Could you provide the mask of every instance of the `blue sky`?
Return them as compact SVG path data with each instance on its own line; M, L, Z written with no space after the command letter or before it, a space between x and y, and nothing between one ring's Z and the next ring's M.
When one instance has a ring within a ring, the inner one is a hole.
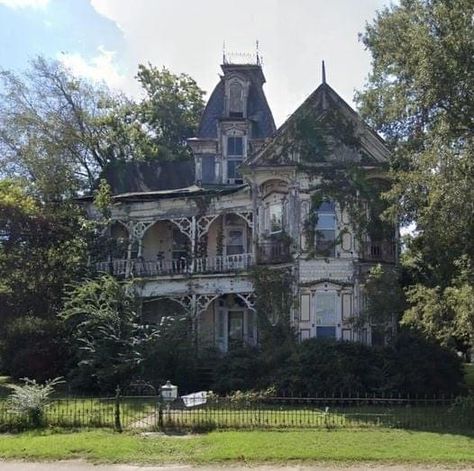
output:
M24 70L29 59L38 54L59 59L75 72L93 79L106 81L111 87L120 89L131 95L139 95L139 88L134 78L139 63L149 62L158 66L166 66L175 72L186 72L196 79L199 85L210 94L217 81L224 39L228 51L253 52L258 38L264 61L264 70L267 80L266 93L278 125L288 116L321 81L320 64L322 59L326 60L328 81L347 101L351 102L354 90L362 87L370 68L370 57L356 37L364 28L365 23L372 20L376 11L388 4L386 0L139 0L0 0L0 68Z

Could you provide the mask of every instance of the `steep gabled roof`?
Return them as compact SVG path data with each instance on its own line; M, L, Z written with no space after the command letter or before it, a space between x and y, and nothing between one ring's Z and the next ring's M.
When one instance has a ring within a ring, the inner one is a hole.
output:
M253 64L226 64L222 66L224 73L234 72L236 71L247 78L250 82L247 106L247 115L252 124L252 138L257 139L262 139L273 135L276 129L273 117L265 95L262 86L265 81L261 66ZM217 139L217 125L219 120L225 116L225 76L221 76L219 82L214 89L202 115L198 132L197 137L201 139Z
M387 163L390 153L383 139L363 121L361 117L324 81L283 124L277 131L274 137L251 159L246 164L250 167L284 165L291 164L291 156L285 155L282 149L286 143L295 139L294 131L300 120L308 119L315 123L323 122L324 118L330 114L336 115L352 128L357 137L358 147L359 159L361 163L377 165ZM338 139L338 129L334 129L328 132L329 136ZM353 161L357 162L355 156Z

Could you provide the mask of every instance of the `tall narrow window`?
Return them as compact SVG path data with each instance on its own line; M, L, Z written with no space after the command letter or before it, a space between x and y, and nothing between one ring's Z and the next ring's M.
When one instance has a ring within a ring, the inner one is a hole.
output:
M243 137L227 137L227 178L230 180L240 179L241 176L238 170L239 167L242 162L244 153L243 150Z
M229 92L229 117L243 117L243 88L241 84L237 82L230 83Z
M316 292L316 329L317 337L326 337L335 338L336 336L337 313L336 304L336 292Z
M172 251L172 260L183 260L187 258L188 252L188 239L186 235L182 233L179 229L173 227Z
M215 155L206 155L202 157L202 183L215 183Z
M269 206L270 222L270 233L277 233L282 232L283 228L283 209L281 203L274 203Z
M315 234L316 254L320 256L329 257L335 257L336 227L336 219L335 206L334 202L327 201L321 204L317 211L317 223L315 229Z
M245 242L244 227L233 227L227 229L226 238L226 255L235 255L244 253L245 249Z

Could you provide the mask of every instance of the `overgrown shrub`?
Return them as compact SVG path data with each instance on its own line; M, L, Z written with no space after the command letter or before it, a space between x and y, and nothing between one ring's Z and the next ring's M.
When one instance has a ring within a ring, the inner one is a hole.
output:
M457 356L434 343L430 343L411 332L403 331L389 347L372 347L354 342L340 342L321 339L311 339L291 347L285 346L286 357L277 351L272 353L255 349L241 349L230 352L220 359L216 374L216 382L210 387L220 394L235 391L259 390L274 386L279 394L300 395L378 394L431 395L439 394L456 395L464 390L462 364Z
M260 383L263 379L265 365L262 359L261 353L258 349L249 347L232 350L227 354L219 359L217 365L215 372L215 381L211 389L221 394L233 391L254 389L259 388ZM266 386L262 384L262 387Z
M462 360L452 351L442 347L438 343L428 340L415 332L403 329L394 340L393 344L384 349L384 368L386 376L384 386L386 390L399 391L413 395L440 394L458 395L465 387Z
M63 375L67 356L66 349L64 330L61 324L55 320L47 320L31 316L25 316L12 321L6 326L0 345L0 362L2 371L16 379L27 377L43 382L50 378Z
M25 427L38 428L46 426L45 411L50 402L51 396L54 391L54 387L62 382L62 378L57 378L47 381L42 385L33 380L24 377L24 385L10 385L13 391L7 400L7 404L9 411L17 415L20 423L24 424Z
M276 384L279 389L292 394L310 395L315 394L334 394L354 392L364 393L380 389L383 383L382 364L379 351L370 347L354 342L338 342L319 339L311 339L301 343L290 361L287 370L280 373L280 381Z

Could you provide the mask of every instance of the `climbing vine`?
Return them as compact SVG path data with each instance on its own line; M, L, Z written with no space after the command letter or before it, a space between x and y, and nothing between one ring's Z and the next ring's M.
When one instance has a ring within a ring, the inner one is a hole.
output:
M331 110L316 116L311 112L297 117L292 123L285 143L281 147L281 153L296 162L297 169L309 176L311 182L317 182L310 188L311 202L309 214L303 228L310 251L314 256L315 239L317 235L318 209L324 201L332 201L338 204L342 212L347 212L357 239L362 242L366 234L373 240L384 240L393 238L393 222L385 216L388 204L383 195L389 188L388 181L378 177L377 172L387 170L386 166L369 162L372 169L368 169L369 160L361 145L360 134L352 121L339 112ZM338 244L347 229L343 229L333 244Z
M289 337L293 336L293 332L291 324L291 309L294 304L294 298L292 288L294 286L295 278L291 268L272 269L265 267L255 267L252 271L251 275L255 292L255 305L257 316L258 328L262 343L265 343L277 337L285 336Z

